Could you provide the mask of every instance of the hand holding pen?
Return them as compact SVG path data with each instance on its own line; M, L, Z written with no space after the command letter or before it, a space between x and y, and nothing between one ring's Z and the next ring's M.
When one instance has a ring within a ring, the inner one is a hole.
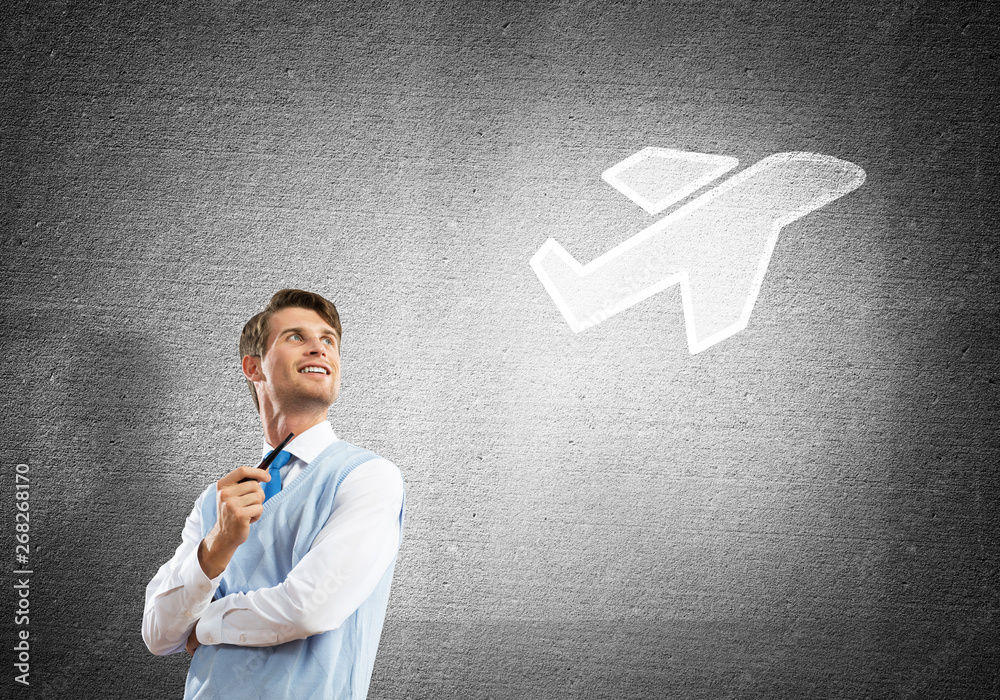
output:
M198 554L199 562L205 574L210 578L214 578L222 573L239 546L245 542L249 535L249 527L260 518L263 512L264 493L260 483L270 481L271 477L267 469L278 454L294 436L291 432L281 444L269 453L257 468L242 466L230 472L217 482L216 497L216 523L199 545Z

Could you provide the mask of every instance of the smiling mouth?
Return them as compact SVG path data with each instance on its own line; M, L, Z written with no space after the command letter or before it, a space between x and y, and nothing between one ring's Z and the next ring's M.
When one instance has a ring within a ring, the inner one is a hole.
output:
M298 373L307 374L316 374L326 375L330 374L323 368L310 366L299 370Z

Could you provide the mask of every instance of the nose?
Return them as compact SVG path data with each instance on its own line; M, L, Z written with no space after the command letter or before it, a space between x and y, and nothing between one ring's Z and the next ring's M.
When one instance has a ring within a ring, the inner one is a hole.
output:
M321 338L315 337L309 341L308 348L309 354L317 354L322 356L326 356L327 346L323 343Z

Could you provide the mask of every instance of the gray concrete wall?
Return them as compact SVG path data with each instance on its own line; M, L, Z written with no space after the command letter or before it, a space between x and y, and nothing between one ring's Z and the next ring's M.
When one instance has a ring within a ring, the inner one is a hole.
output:
M330 413L339 434L398 463L408 483L408 521L370 698L997 698L998 496L997 14L980 2L567 2L523 3L19 3L3 11L0 98L2 209L2 505L4 659L13 657L15 464L30 467L31 687L15 685L10 661L0 681L3 697L180 697L188 657L153 658L139 638L144 586L177 545L184 518L203 486L259 452L259 426L238 370L235 342L243 322L282 286L315 289L337 302L344 324L344 392ZM824 153L856 163L867 171L867 184L782 231L747 329L706 351L688 353L679 289L674 286L582 333L573 334L527 262L548 236L557 239L581 262L592 260L655 220L599 179L600 172L647 145L734 156L745 166L780 150Z

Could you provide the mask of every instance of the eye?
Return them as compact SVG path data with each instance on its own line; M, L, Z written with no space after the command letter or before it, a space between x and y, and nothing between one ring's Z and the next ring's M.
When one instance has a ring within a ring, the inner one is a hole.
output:
M301 335L297 333L294 333L289 336L289 339L294 340L300 340L302 339Z
M331 348L334 344L332 338L328 337L324 337L321 341L331 346Z

